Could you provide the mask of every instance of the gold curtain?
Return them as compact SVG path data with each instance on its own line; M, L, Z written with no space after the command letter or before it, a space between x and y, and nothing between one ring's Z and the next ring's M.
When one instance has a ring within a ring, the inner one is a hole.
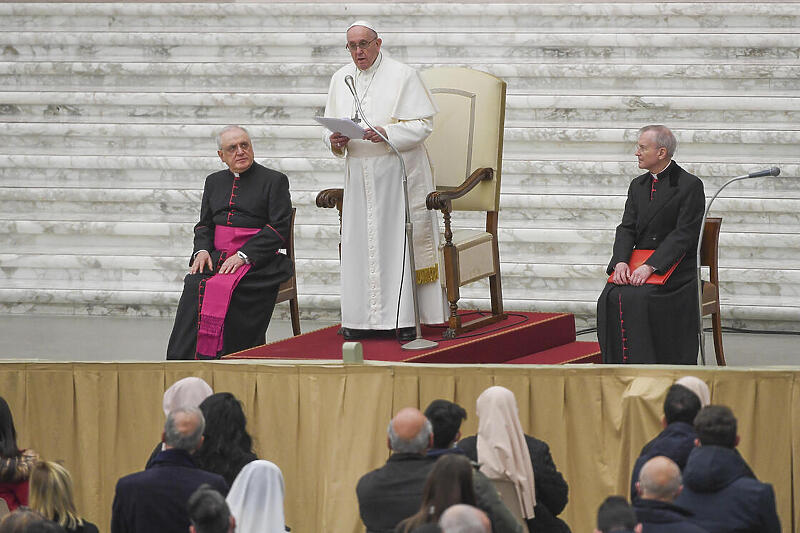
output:
M424 407L435 398L445 398L463 405L470 416L461 429L464 437L476 432L475 400L486 387L496 384L510 388L517 397L523 429L549 443L555 462L570 485L570 503L562 516L575 531L591 531L597 507L607 494L628 495L630 469L641 447L660 430L661 405L666 390L677 377L689 374L705 379L712 391L712 403L730 405L739 420L740 450L760 480L773 484L784 531L798 531L798 517L793 510L794 490L800 475L800 418L794 416L795 406L800 406L800 372L785 370L563 366L558 367L393 365L202 363L9 363L0 364L0 393L12 407L21 446L36 449L45 459L63 462L75 479L79 512L108 532L115 484L118 477L141 470L160 437L164 420L161 404L163 392L172 382L187 376L203 377L217 392L232 391L243 403L258 456L276 462L285 476L287 523L297 532L353 533L362 531L354 489L360 475L383 464L388 455L385 432L390 417L402 406Z

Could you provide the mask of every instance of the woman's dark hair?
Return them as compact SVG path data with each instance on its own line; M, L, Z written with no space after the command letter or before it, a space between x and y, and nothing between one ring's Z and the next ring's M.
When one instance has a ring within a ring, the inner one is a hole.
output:
M206 398L199 406L205 418L206 423L203 444L194 457L199 466L203 469L223 476L230 487L241 469L247 464L257 458L252 449L252 439L246 430L246 419L240 402L232 393L225 392L214 394Z
M450 506L460 503L476 506L473 477L473 466L466 456L458 454L447 454L442 456L436 461L427 478L423 491L422 504L419 511L399 524L398 529L404 533L408 533L418 526L428 523L437 523L442 513Z
M21 453L17 446L17 436L11 411L7 403L4 398L0 397L0 457L9 458L18 457Z

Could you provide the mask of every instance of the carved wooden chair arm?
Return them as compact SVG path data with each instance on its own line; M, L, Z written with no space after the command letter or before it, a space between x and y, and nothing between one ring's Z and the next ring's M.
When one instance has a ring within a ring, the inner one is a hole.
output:
M341 212L342 208L344 191L340 188L334 188L330 189L326 189L319 192L316 198L316 206L323 208L331 208L336 207Z
M472 190L476 185L482 181L493 179L493 169L489 168L479 168L472 173L461 185L453 189L444 191L435 191L429 194L426 199L426 205L429 210L449 210L450 203L451 201L462 197Z

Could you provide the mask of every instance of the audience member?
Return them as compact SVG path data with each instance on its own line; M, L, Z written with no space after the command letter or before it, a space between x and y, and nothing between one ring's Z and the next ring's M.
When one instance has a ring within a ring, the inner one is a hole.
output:
M26 533L35 525L39 523L46 522L46 519L36 512L31 510L26 507L20 507L15 511L3 517L0 521L0 533Z
M30 479L30 508L39 513L47 519L56 522L69 533L98 533L98 528L93 524L85 520L78 514L74 501L73 481L67 469L56 463L44 461L37 463L32 472Z
M235 479L226 500L237 522L236 533L281 533L286 530L284 512L284 483L281 471L274 463L264 460L255 460L246 465Z
M685 376L676 380L675 384L684 386L696 394L700 400L701 408L710 405L710 391L708 385L702 380L693 376Z
M234 533L236 526L236 522L228 507L226 500L220 493L204 483L190 497L187 503L187 508L190 521L190 533Z
M461 406L446 400L438 399L431 402L425 411L425 415L432 424L433 432L433 448L429 449L427 453L428 457L437 458L452 454L465 455L465 451L455 445L461 436L460 425L467 417L466 411ZM501 499L493 483L478 469L479 465L473 462L473 481L476 498L476 506L488 514L494 533L513 532L521 529L521 525Z
M209 396L213 394L213 390L203 379L196 377L186 377L176 382L164 392L162 406L166 417L172 410L182 407L197 407ZM154 449L145 467L149 467L159 452L163 450L163 442L159 442Z
M401 521L395 530L396 533L407 533L416 532L421 525L437 523L444 510L455 504L461 503L475 506L476 502L475 493L473 486L472 464L464 455L448 455L438 459L429 473L423 491L422 502L419 512Z
M439 522L442 533L492 533L492 529L488 518L484 512L474 507L464 504L456 504L445 510Z
M597 516L597 526L593 533L642 533L642 525L637 522L636 514L625 498L618 496L609 496L603 502L598 509Z
M19 507L28 505L28 482L31 470L38 459L38 454L32 450L20 450L17 445L17 436L12 414L7 402L0 396L0 497L5 500L11 512Z
M66 530L60 525L55 522L45 519L31 524L24 529L24 533L66 533Z
M190 525L187 507L188 498L201 485L206 483L223 494L227 493L227 485L222 477L216 474L204 471L197 467L192 455L203 444L204 419L200 409L192 407L181 407L168 414L162 438L166 446L146 470L123 477L117 483L112 508L111 533L186 533Z
M477 399L477 412L479 420L478 434L461 440L458 444L472 460L481 463L481 470L489 479L508 479L514 483L520 501L522 512L531 533L544 532L570 532L568 525L556 516L562 512L568 501L568 485L554 464L547 443L524 434L520 423L516 401L512 392L504 387L494 386L485 390Z
M676 463L668 458L661 455L648 460L641 469L639 480L636 485L639 497L633 505L638 520L642 525L644 533L707 533L706 530L690 522L691 512L673 503L682 490L681 473Z
M669 388L663 404L662 426L665 428L652 440L643 447L633 467L631 482L631 501L635 500L637 496L636 485L642 466L650 459L657 456L666 456L676 463L681 470L685 467L689 454L694 448L694 443L696 435L692 424L701 407L701 402L698 396L691 390L682 385L674 384Z
M695 419L694 427L698 437L697 446L691 453L683 473L684 489L675 502L694 513L693 521L711 533L735 532L776 533L781 531L773 489L770 484L759 482L750 468L735 448L739 442L736 419L729 407L712 405L702 409Z
M236 477L245 465L258 458L253 451L252 439L246 428L246 418L240 402L234 395L228 392L213 394L205 399L199 407L205 417L206 423L203 445L194 457L202 469L221 475L230 486Z

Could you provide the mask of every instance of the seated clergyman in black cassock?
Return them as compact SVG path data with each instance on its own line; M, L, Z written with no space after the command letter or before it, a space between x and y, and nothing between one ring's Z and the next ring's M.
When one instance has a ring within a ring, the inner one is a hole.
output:
M606 271L612 276L598 299L597 317L598 337L604 363L673 364L696 364L698 345L698 291L696 279L696 249L705 203L704 189L701 180L681 168L672 159L677 143L671 131L663 126L646 126L640 130L636 154L639 167L648 171L631 181L621 223L617 226L612 258ZM634 249L653 251L641 266L631 269L629 264ZM678 263L663 284L653 284L651 276L666 274Z
M277 251L284 248L290 229L292 209L288 179L285 175L254 162L254 151L248 132L239 126L227 126L218 135L218 156L229 168L210 175L206 178L198 223L194 226L194 248L167 351L167 359L213 358L263 344L276 299L279 285L293 275L293 266L289 257Z

